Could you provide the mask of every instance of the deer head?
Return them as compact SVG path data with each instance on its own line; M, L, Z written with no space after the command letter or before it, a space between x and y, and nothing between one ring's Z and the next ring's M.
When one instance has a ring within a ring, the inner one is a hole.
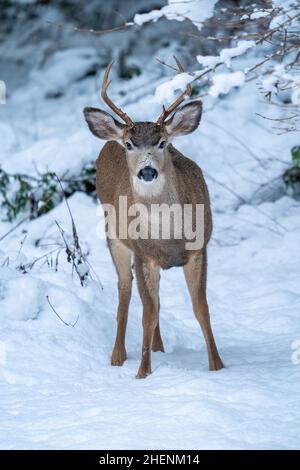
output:
M124 122L120 122L104 110L88 107L84 109L85 118L92 133L100 139L117 141L125 150L129 170L134 187L139 188L141 192L151 191L158 192L162 189L165 179L165 173L170 162L168 155L168 145L174 137L191 133L198 127L202 112L202 101L193 101L179 107L184 100L185 96L191 96L191 85L187 86L185 90L168 108L164 108L162 113L156 122L133 122L129 116L114 104L107 95L107 89L110 83L109 75L113 62L108 65L103 79L101 95L103 100ZM183 71L180 62L175 58L179 71Z

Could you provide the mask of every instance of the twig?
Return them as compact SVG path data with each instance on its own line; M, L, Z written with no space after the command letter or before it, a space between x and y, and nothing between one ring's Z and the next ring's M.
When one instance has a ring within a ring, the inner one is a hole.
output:
M77 317L76 321L73 323L69 323L63 320L62 318L57 312L51 303L48 295L47 294L46 298L49 305L52 310L59 319L60 319L62 323L69 327L73 327L74 328L77 323L79 319L79 314Z
M10 259L8 255L4 260L1 266L2 268L4 267L8 267L10 263Z
M111 33L116 32L120 32L124 31L128 29L128 26L131 26L135 23L128 22L120 26L104 30L95 30L91 28L90 29L82 28L77 27L67 26L63 24L54 22L48 20L45 22L58 28L63 29L69 31L85 33L99 36L100 35L108 34Z
M85 263L94 273L99 283L101 290L103 290L103 285L101 282L99 277L91 266L86 257L83 253L79 240L79 238L75 223L68 201L61 182L59 178L56 173L54 173L55 177L56 177L60 187L71 219L73 240L75 247L75 251L70 249L69 245L65 237L64 231L57 221L55 222L60 232L67 250L68 261L72 262L72 269L76 269L75 270L80 280L81 285L84 285L85 276L82 276L78 268L78 265ZM79 261L78 257L75 252L79 255Z
M295 114L291 116L279 118L274 118L262 115L262 114L256 112L255 114L264 119L267 120L282 122L288 120L295 119L293 118L297 117L297 114Z
M66 248L67 258L69 262L72 262L72 269L76 269L75 270L79 278L80 282L83 287L84 284L84 279L78 269L78 267L76 263L75 262L76 256L74 252L75 251L72 251L66 239L64 231L57 221L55 221L63 240ZM82 257L82 252L81 255Z
M65 193L61 182L59 178L56 173L54 173L55 177L56 177L61 189L70 217L71 218L72 228L73 237L76 249L82 254L81 245L80 247L79 239L75 224L71 210Z
M21 225L25 222L30 219L30 215L28 216L27 216L20 221L13 227L10 230L0 237L0 243L3 240L14 231Z
M20 243L20 246L16 259L18 259L20 255L24 245L25 241L27 237L27 234L25 234L25 235Z
M289 18L275 27L270 30L257 40L255 42L256 46L261 44L276 32L278 32L287 25L291 23L294 19L300 18L300 13L299 13ZM273 58L280 55L281 52L287 53L296 48L296 47L293 43L288 49L283 42L281 50L277 50L273 53L266 57L260 62L248 70L247 73L248 74L272 59ZM195 73L190 73L191 77L195 77L190 81L190 85L191 84L201 79L206 75L214 71L219 67L225 63L220 60L214 67L210 67L205 69L199 74L195 76ZM162 64L174 70L174 67L160 59L156 59ZM237 54L230 59L235 59L241 56L238 55Z
M25 274L26 273L34 267L36 263L43 259L48 258L48 256L49 256L57 252L62 250L62 248L63 247L59 246L58 247L36 258L31 262L26 264L21 264L18 268L21 272Z
M6 233L0 237L0 242L22 225L24 223L32 218L32 214L29 214L29 215L22 219ZM36 214L39 215L48 204L50 201L52 197L52 195L44 201L43 205L38 209L37 208Z
M157 56L156 59L160 64L169 68L172 70L176 71L178 74L178 69L174 66L171 65L167 63L161 59L160 60Z

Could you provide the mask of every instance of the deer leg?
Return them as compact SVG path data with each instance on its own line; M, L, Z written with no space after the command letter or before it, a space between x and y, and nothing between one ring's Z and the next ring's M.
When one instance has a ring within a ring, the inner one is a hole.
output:
M137 378L144 378L151 373L151 350L153 346L154 333L158 323L158 316L159 302L158 295L160 274L159 273L159 267L153 264L145 262L136 257L135 261L135 265L138 288L143 306L143 337L142 356L140 366L137 374ZM160 338L159 330L157 330L159 335Z
M111 359L111 364L115 366L122 366L127 357L125 345L125 339L129 305L131 297L132 282L131 261L131 251L118 240L110 240L108 242L113 261L117 271L118 277L118 284L119 302L117 314L117 333Z
M161 351L159 352L164 352L164 347L160 332L159 321L159 319L155 328L154 333L152 347L152 351L154 352Z
M201 253L191 256L188 262L184 267L184 272L188 288L190 293L195 315L200 324L207 346L209 366L209 370L218 370L223 368L224 366L218 352L211 327L209 311L206 296L207 259L206 250L204 249Z
M159 352L164 352L164 347L160 332L159 319L158 317L158 321L154 331L154 334L152 346L152 351L154 352L161 351ZM160 309L159 297L158 300L158 313Z

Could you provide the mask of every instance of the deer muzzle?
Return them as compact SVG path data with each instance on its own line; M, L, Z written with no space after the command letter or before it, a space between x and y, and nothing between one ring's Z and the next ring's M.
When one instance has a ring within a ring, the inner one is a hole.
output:
M152 166L147 166L143 168L142 168L137 175L140 180L144 180L146 182L150 182L157 178L158 174L157 170L156 169L151 167Z

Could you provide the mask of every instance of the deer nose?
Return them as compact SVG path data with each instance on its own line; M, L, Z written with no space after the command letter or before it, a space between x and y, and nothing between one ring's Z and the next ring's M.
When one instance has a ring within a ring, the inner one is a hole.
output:
M139 179L142 179L147 182L151 182L154 178L156 179L158 175L158 174L157 170L149 166L147 166L145 167L139 171L138 175L137 175Z

